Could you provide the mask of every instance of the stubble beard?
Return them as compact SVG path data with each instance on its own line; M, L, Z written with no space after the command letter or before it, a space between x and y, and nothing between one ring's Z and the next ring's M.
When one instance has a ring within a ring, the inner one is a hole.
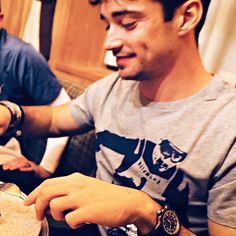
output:
M134 67L135 68L130 68L129 70L124 68L119 68L119 74L122 79L126 80L143 81L149 80L149 76L148 76L147 72L144 71Z

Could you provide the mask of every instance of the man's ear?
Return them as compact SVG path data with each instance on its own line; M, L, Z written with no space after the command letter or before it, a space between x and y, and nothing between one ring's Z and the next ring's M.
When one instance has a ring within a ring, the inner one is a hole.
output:
M179 7L176 17L177 17L178 30L179 34L180 35L184 35L191 31L195 29L201 18L203 11L201 0L189 0Z
M2 21L4 17L3 13L0 12L0 21Z
M4 16L3 13L0 12L0 30L3 26L3 20Z

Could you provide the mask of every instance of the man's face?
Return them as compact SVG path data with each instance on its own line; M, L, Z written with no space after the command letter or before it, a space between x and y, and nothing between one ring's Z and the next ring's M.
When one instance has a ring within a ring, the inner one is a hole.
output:
M176 33L173 26L173 22L164 22L162 8L161 4L156 1L150 0L107 0L102 2L101 11L101 17L106 22L108 33L105 43L105 50L111 50L116 58L116 60L119 70L120 76L126 79L144 80L151 79L165 75L173 64L176 53Z

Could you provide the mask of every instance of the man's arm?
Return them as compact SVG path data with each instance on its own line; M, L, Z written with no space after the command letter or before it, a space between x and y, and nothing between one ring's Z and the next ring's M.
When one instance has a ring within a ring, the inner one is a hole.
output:
M77 228L78 226L87 222L114 227L134 223L145 231L155 225L155 219L151 219L150 216L155 215L156 210L161 207L145 193L134 189L107 183L103 181L77 173L68 176L49 179L45 181L30 194L25 201L25 204L29 205L35 203L36 212L38 220L43 218L49 206L50 207L50 211L54 219L59 220L65 220L73 228ZM66 215L63 213L67 210L71 210Z
M210 220L208 222L209 228L209 232L210 236L222 236L220 235L235 236L236 234L236 228L232 228L218 224Z
M18 169L23 172L34 171L35 175L41 178L47 178L51 176L55 171L60 161L63 152L68 140L68 137L62 137L58 138L48 138L47 141L46 148L42 159L39 165L38 165L31 161L26 158L28 157L20 156L18 157L8 161L9 162L4 163L3 168L5 170L14 170ZM62 89L57 98L50 104L48 105L53 106L60 105L68 102L71 100L69 96L63 88Z
M55 170L58 165L59 162L63 151L68 140L68 137L63 137L59 138L48 138L47 143L44 155L41 161L40 165L38 165L31 161L26 158L28 157L20 156L18 157L8 161L9 162L4 163L3 168L5 170L14 170L18 169L21 171L25 172L30 171L34 171L37 176L42 178L46 178L50 177L52 173L54 173ZM64 89L62 89L57 98L50 104L48 105L53 106L63 104L70 101L71 100L69 96Z
M143 235L147 234L153 229L156 224L156 211L160 210L161 206L145 193L141 191L134 189L107 183L100 180L82 175L77 173L64 177L50 179L45 181L38 187L26 198L25 202L26 206L35 203L36 214L38 219L43 219L48 209L50 209L50 212L55 220L65 220L72 228L76 228L87 222L106 226L115 227L123 226L129 224L135 224L136 226ZM222 226L212 222L209 222L210 236L220 236L224 235L231 236L235 235L235 229ZM179 236L191 236L196 235L182 226Z
M68 137L61 137L59 138L49 138L47 139L47 143L43 158L42 159L39 166L39 170L41 170L41 175L39 172L39 176L48 177L53 173L54 173L59 163L63 152L68 140ZM56 99L50 104L48 105L52 106L55 106L67 103L71 100L64 88L63 87L60 93Z
M70 113L70 103L54 107L46 106L28 106L22 107L24 114L24 119L23 123L22 128L23 133L34 136L43 137L50 136L54 137L65 136L76 133L77 128L78 130L78 125ZM2 135L6 132L9 127L11 119L11 114L9 110L4 106L0 104L0 115L1 113L0 122L0 135Z
M27 134L30 134L38 136L50 136L54 137L65 136L72 134L78 129L78 125L75 121L70 112L70 103L69 103L54 107L46 106L27 106L23 108L25 115L25 119L23 124L22 131Z

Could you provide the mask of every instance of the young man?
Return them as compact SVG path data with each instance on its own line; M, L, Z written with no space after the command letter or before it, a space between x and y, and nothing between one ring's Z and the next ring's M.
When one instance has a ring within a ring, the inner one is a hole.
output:
M116 58L119 72L95 83L80 97L70 104L54 108L46 107L24 107L25 119L23 123L23 131L37 135L61 135L95 128L97 137L97 179L78 174L47 180L29 195L25 202L26 206L35 203L37 218L42 220L48 208L55 220L64 220L74 229L82 224L93 223L100 225L102 235L136 235L136 227L141 235L223 235L232 236L236 234L236 207L235 134L236 121L235 116L236 97L235 84L231 85L226 78L212 75L203 68L198 52L195 30L198 26L203 14L203 6L201 0L166 1L142 0L103 0L101 4L101 18L106 22L108 33L104 48L112 51ZM9 109L0 105L0 132L4 133L10 125L14 126L15 122L11 119ZM21 122L21 112L15 112ZM18 111L19 106L12 104ZM225 134L225 127L230 127Z
M1 10L1 1L0 4L0 100L8 100L23 105L46 105L44 104L57 105L70 101L69 97L54 74L51 71L46 61L32 46L9 34L3 27L3 14ZM16 139L10 139L14 134L8 134L7 137L0 138L0 180L6 182L15 182L23 191L27 193L31 192L40 181L51 176L54 172L60 160L61 155L67 142L67 138L51 139L48 140L45 151L42 155L42 159L39 165L28 158L34 154L29 153L29 149L25 143L29 145L24 138L20 138L21 150Z

